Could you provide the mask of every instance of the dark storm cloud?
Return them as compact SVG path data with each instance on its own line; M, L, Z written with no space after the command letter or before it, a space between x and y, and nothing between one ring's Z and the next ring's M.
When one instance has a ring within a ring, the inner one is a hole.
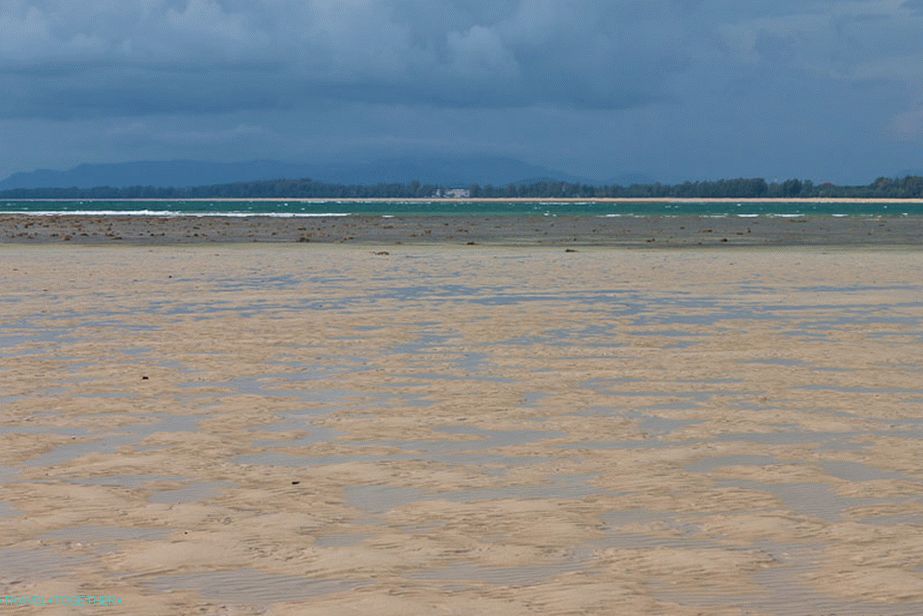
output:
M183 111L210 113L234 108L291 106L294 100L329 99L369 102L501 107L547 104L609 108L629 107L665 97L664 80L688 66L690 59L685 49L694 30L683 19L685 3L660 0L620 2L562 2L556 1L439 3L428 1L277 0L273 1L153 0L142 2L13 2L0 19L0 69L6 89L17 93L2 102L4 115L52 115L120 112L128 114Z
M582 175L604 177L622 169L667 178L702 175L808 173L840 178L923 165L923 160L902 161L923 136L923 0L429 0L23 0L0 1L0 170L146 157L244 158L265 157L301 158L321 147L348 156L370 151L459 148L516 155ZM847 156L858 135L865 149Z
M0 21L0 85L13 94L0 100L0 112L7 116L59 116L92 114L209 113L246 109L290 107L321 100L473 107L515 107L545 105L618 109L671 99L673 78L689 71L716 71L731 80L766 65L848 78L871 54L885 59L899 21L876 36L861 32L869 18L898 21L901 3L849 1L785 1L740 3L723 0L548 0L440 2L425 0L166 0L70 2L66 0L7 0ZM904 1L904 12L912 13L915 5Z

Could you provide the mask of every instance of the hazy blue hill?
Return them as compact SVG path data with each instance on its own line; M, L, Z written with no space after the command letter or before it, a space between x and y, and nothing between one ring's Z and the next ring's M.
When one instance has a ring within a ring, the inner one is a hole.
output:
M291 163L271 160L260 160L224 163L185 160L163 161L144 161L104 164L83 164L68 170L39 170L14 174L0 182L0 189L68 187L88 188L100 186L124 187L129 186L185 187L288 178L310 178L324 182L350 184L373 184L387 182L408 182L414 180L432 184L464 186L475 183L501 185L538 177L579 183L586 180L510 158L470 156L465 157L405 157L361 162L316 164Z
M466 186L473 183L500 185L523 182L535 177L552 178L559 181L582 182L586 180L565 173L506 157L480 156L460 157L401 157L354 164L333 164L315 167L312 178L328 182L368 184L417 180L426 183L445 185Z
M306 166L265 160L225 163L184 160L169 161L144 161L104 164L84 164L65 171L43 169L30 172L16 173L0 182L0 189L27 188L68 187L88 188L98 186L174 186L181 187L269 179L281 177L302 177L308 170Z

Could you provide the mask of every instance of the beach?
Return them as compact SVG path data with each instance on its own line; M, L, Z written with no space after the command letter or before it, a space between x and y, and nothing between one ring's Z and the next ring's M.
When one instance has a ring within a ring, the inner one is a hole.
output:
M907 615L923 613L923 469L919 464L923 431L923 258L916 219L529 219L529 230L500 219L25 217L0 217L0 590L12 596L99 595L118 597L127 614L530 614ZM75 613L73 608L43 607L42 614Z
M923 237L923 216L789 216L785 217L695 216L481 216L415 216L393 217L352 215L346 216L257 216L235 215L179 216L110 214L106 215L79 215L71 214L33 215L0 213L0 243L45 243L50 242L160 244L218 242L301 242L369 244L479 244L557 246L693 247L708 246L919 246Z

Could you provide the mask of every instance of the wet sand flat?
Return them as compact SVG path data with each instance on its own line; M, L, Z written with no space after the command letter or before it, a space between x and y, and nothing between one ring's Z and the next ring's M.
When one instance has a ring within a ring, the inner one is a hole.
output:
M0 593L14 596L82 594L121 596L128 614L291 614L923 614L923 251L892 248L740 248L733 250L467 246L307 244L143 246L0 245ZM74 609L46 607L42 613L74 613Z
M222 216L48 215L0 214L0 243L101 243L150 245L239 242L244 243L335 243L377 245L478 244L543 246L694 247L827 246L921 246L923 235L923 216L809 216L801 217L675 216L607 217L585 216L402 216L391 218L364 215L287 217L258 216Z

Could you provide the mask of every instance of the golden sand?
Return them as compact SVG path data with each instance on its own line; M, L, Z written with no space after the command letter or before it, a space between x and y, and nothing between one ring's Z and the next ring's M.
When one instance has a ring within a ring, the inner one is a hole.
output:
M0 246L0 595L119 595L130 614L872 614L923 614L923 252L890 250L742 249L734 251L500 248L221 245L205 247ZM50 606L41 613L75 613Z

